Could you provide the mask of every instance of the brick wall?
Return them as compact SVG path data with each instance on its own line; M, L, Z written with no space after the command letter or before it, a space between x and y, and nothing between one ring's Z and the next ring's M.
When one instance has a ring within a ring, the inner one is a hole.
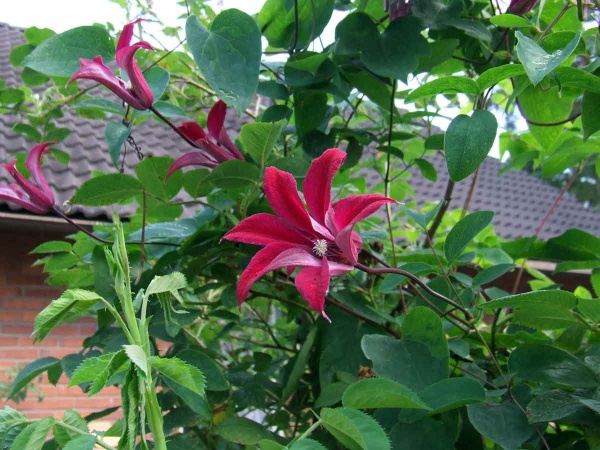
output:
M82 340L95 331L95 321L90 318L85 318L73 323L62 324L40 343L34 344L31 336L35 316L53 300L59 297L63 290L44 285L45 276L40 268L30 266L41 255L27 255L31 250L41 243L50 240L60 240L71 230L54 232L42 231L37 226L30 230L26 226L10 227L1 223L0 233L0 382L5 382L16 375L14 368L21 368L35 359L47 356L61 358L67 354L80 352ZM25 400L16 405L11 401L5 403L33 418L51 415L60 418L66 409L75 409L83 416L95 411L120 405L120 398L117 388L104 389L100 394L90 398L77 387L67 387L67 378L63 375L56 387L51 385L45 376L39 377L33 385L37 391L43 393L44 399L39 402L37 392L30 392Z

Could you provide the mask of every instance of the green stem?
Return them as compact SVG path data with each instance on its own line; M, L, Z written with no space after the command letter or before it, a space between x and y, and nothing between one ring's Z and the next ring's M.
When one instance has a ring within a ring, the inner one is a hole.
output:
M118 324L122 329L128 340L129 344L135 344L133 337L129 331L127 325L124 321L121 316L115 308L109 302L102 298L101 300L107 309L113 316Z
M321 419L319 419L304 432L296 441L298 441L306 438L317 428L321 425Z
M163 419L161 411L153 384L150 379L147 381L146 396L146 402L145 406L148 417L148 421L154 440L154 446L155 450L167 450L166 440L163 427Z
M63 422L64 421L57 420L55 423L61 427L74 433L81 435L90 435L95 437L97 444L107 450L116 450L116 448L110 445L97 436Z

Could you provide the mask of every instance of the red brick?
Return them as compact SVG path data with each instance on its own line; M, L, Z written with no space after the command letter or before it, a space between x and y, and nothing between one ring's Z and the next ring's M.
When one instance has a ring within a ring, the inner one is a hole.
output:
M76 335L78 336L61 336L58 338L60 342L60 346L63 347L71 347L79 348L85 338L85 336L80 336Z
M63 289L59 289L54 287L31 287L25 286L23 290L23 296L28 297L41 297L47 300L47 305L52 300L59 298L64 291Z
M40 354L40 350L33 348L0 348L0 359L19 360L31 360L39 358Z
M0 347L10 346L14 346L19 345L19 337L17 336L0 336Z
M108 398L104 397L100 398L94 397L77 397L75 400L75 409L87 408L91 408L99 410L111 407L116 405L114 401L115 399L111 397Z
M33 329L33 324L20 323L18 324L8 324L4 323L6 324L2 324L2 334L11 334L28 335L32 333Z
M45 276L41 275L28 275L20 273L9 273L6 281L8 285L25 286L45 286Z

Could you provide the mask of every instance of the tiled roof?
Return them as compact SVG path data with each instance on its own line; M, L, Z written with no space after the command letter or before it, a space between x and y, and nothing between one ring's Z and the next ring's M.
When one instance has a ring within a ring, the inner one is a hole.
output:
M498 172L503 165L497 160L489 157L481 166L476 188L470 207L470 211L490 209L496 212L494 219L498 234L506 238L531 236L559 194L559 190L524 171L510 171L499 176ZM84 119L73 112L66 110L63 118L58 121L58 125L72 130L71 135L57 147L71 154L70 165L64 166L49 158L44 167L44 172L57 197L57 204L61 204L71 198L77 187L91 176L91 171L113 171L104 139L104 121ZM600 235L600 212L586 207L567 194L562 200L543 230L541 237L546 238L558 235L570 228L575 227ZM145 155L168 155L175 158L190 150L167 126L149 119L134 129L133 136ZM20 83L19 73L9 64L9 55L12 47L24 43L23 30L0 23L0 77L9 86L17 87ZM411 184L415 191L417 203L422 204L429 201L438 201L443 198L448 176L443 156L438 154L430 159L438 171L438 179L436 183L429 182L414 171ZM19 118L0 113L0 161L10 161L13 153L26 151L34 145L10 130ZM450 209L462 208L471 183L470 177L455 186ZM111 214L107 208L85 208L75 205L72 212L90 218L105 218ZM135 153L129 151L125 167L125 173L131 173L137 161ZM228 115L227 126L229 130L239 130L240 120ZM117 211L123 215L132 214L135 205L117 207ZM374 184L380 181L377 174L369 172L366 179ZM18 210L13 206L0 203L0 209ZM94 95L104 95L102 87L92 91ZM0 171L0 183L7 182L5 174Z

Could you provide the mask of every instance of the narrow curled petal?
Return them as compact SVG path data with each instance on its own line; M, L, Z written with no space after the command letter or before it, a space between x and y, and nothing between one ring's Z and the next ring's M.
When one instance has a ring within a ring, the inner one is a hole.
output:
M121 49L130 46L131 40L133 36L134 26L144 20L141 18L139 18L134 21L125 25L121 33L117 45L116 50L117 54Z
M531 11L535 7L539 0L511 0L507 12L517 15L522 15L527 13Z
M202 127L195 122L191 121L182 123L179 127L177 127L180 132L190 140L197 143L201 140L206 139L207 136L205 132Z
M346 154L338 149L334 148L327 150L319 157L313 161L307 173L303 186L303 191L305 199L311 214L320 224L325 225L325 220L326 214L331 204L330 195L333 178L346 158Z
M18 189L22 192L17 192L23 198L22 191L29 197L29 201L44 210L44 212L48 212L54 205L54 197L52 192L49 188L47 192L41 189L18 172L15 165L17 161L15 161L10 165L2 165L14 179L18 185ZM14 187L12 191L16 191Z
M241 305L248 295L252 284L268 272L285 267L320 267L322 264L321 260L312 255L309 248L300 247L296 244L278 243L273 243L268 245L257 253L252 259L241 275L237 285L237 292L238 305Z
M303 204L297 192L297 184L295 178L288 172L282 171L274 167L267 167L265 173L263 187L268 201L275 214L279 216L284 220L302 230L312 232L313 228L310 217Z
M222 100L218 100L213 106L210 111L208 115L207 122L207 128L210 134L216 141L220 140L221 131L223 128L226 115L227 106Z
M353 227L359 221L371 215L380 207L386 203L395 203L396 201L390 198L376 194L368 194L348 197L337 202L333 205L334 213L334 220L339 232L336 237L336 243L351 263L356 265L359 248L355 243L355 239L353 236Z
M37 184L48 196L52 198L52 202L54 205L54 198L53 193L44 176L41 169L41 159L44 154L48 152L47 147L55 143L54 141L35 146L29 153L26 160L26 166L32 177Z
M310 240L278 217L270 214L262 213L257 213L245 219L224 235L222 239L256 245L268 245L272 243L279 242L308 246L312 245Z
M116 50L115 60L119 68L126 70L126 58L128 54L128 50L132 48L136 48L137 49L142 48L148 50L155 50L148 42L144 41L140 41L132 45L129 45L120 49Z
M122 67L126 72L131 84L131 90L142 106L143 110L150 108L154 101L154 96L134 56L136 51L143 46L138 43L124 49L120 51L120 55ZM135 106L131 104L134 108L139 109Z
M90 79L98 82L109 89L120 98L136 109L143 110L148 109L134 95L125 88L125 83L114 74L103 62L101 56L97 56L92 60L81 58L80 61L81 68L75 72L68 82L68 84L77 79Z
M169 178L172 173L184 167L191 166L200 166L208 168L213 168L218 165L215 161L211 159L204 154L200 152L190 152L180 157L172 163L167 172L165 179L165 181Z
M0 185L0 199L10 202L14 203L31 212L38 214L44 214L48 212L48 209L38 206L33 203L27 199L20 195L13 189L9 187L4 185Z
M329 320L324 311L325 299L329 288L330 280L330 273L327 258L323 257L321 267L308 267L301 270L296 277L295 282L296 287L300 293L304 300L306 300L310 308L320 313Z
M232 141L227 132L225 128L221 128L220 135L218 141L221 144L228 150L238 159L244 161L245 159L241 153Z

